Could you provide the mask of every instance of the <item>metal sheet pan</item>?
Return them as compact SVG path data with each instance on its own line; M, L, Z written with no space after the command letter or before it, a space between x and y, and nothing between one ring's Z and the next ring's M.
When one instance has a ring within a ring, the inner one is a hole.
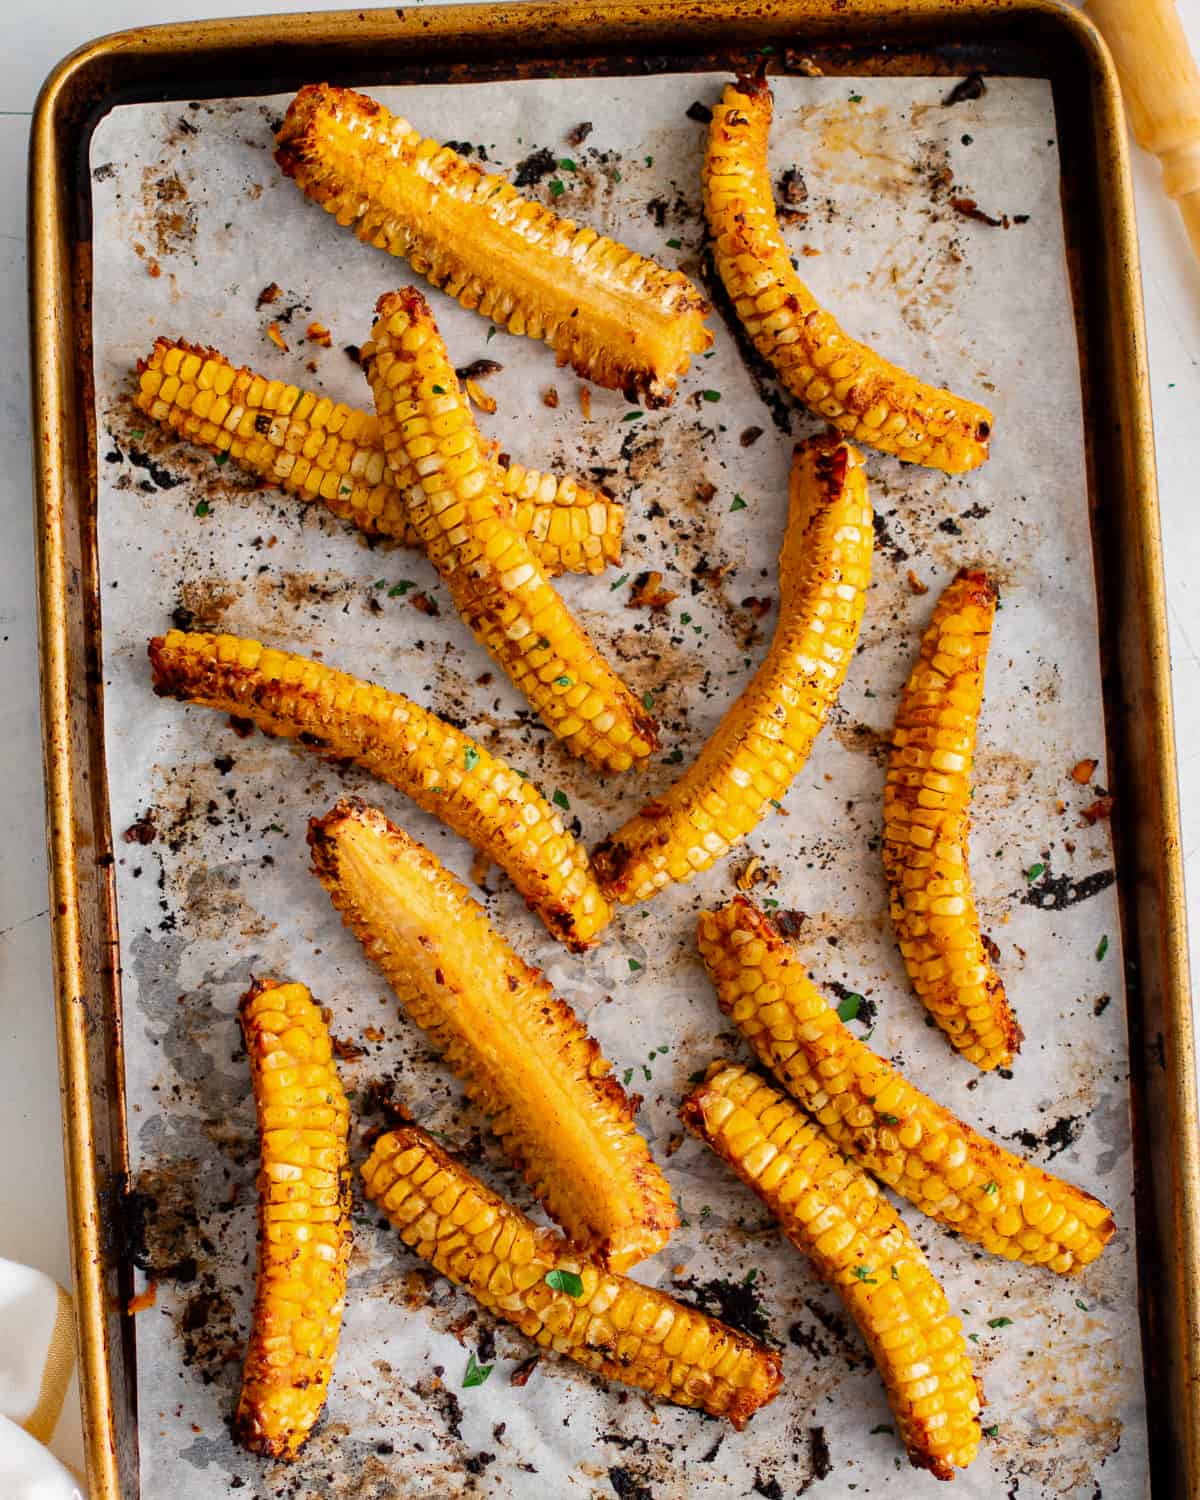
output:
M123 1175L127 1164L112 845L105 773L96 525L96 430L91 420L90 198L85 177L89 128L115 104L142 97L195 99L195 78L203 72L205 97L226 98L295 84L317 74L355 81L530 76L557 69L588 74L701 70L730 65L729 49L787 45L815 54L824 72L910 74L977 66L1053 79L1081 353L1111 781L1120 789L1115 835L1127 982L1132 1098L1140 1163L1137 1246L1142 1269L1144 1346L1156 1494L1190 1493L1193 1422L1189 1332L1193 1306L1193 1144L1183 1122L1195 1117L1164 632L1135 254L1117 102L1107 61L1085 23L1049 4L920 8L779 6L748 17L713 7L648 18L618 5L587 19L571 7L374 14L351 28L343 16L163 29L115 39L61 69L48 87L35 129L33 182L35 390L38 419L47 748L65 1098L93 1483L100 1495L137 1494L134 1350L130 1321L120 1315L138 1246Z

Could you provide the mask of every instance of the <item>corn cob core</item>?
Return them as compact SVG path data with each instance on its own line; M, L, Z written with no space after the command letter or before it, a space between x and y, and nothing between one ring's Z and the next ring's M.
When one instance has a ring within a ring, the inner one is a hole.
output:
M246 470L305 501L317 500L368 536L381 536L418 549L422 544L407 519L401 491L416 486L418 480L410 465L395 473L386 462L376 416L245 368L236 368L217 350L159 337L148 359L139 362L135 404L143 413L191 443L233 458ZM597 573L620 558L624 513L622 505L567 476L559 477L492 457L493 476L511 510L514 528L524 536L547 572Z
M234 1426L235 1439L248 1450L290 1460L304 1444L325 1403L338 1345L350 1248L348 1139L349 1110L332 1057L330 1037L323 1016L303 984L258 981L241 1000L239 1014L252 1076L260 1136L258 1277L253 1321Z
M536 1227L527 1217L474 1178L418 1128L406 1127L379 1138L362 1172L368 1199L378 1204L409 1247L449 1278L468 1289L482 1306L518 1327L527 1337L601 1375L728 1420L739 1431L761 1406L773 1399L782 1381L779 1356L754 1340L658 1291L627 1279L576 1253L558 1234ZM546 1277L556 1270L578 1277L582 1285L578 1296L548 1286Z
M501 866L552 933L574 952L593 946L612 914L591 873L586 854L543 795L500 757L405 697L310 660L233 636L174 631L149 643L156 692L249 719L271 734L288 737L354 762L401 791Z
M884 793L883 861L890 892L890 910L900 949L917 994L957 1050L982 1069L1010 1065L1023 1036L984 948L968 865L970 786L978 716L982 704L984 672L996 602L996 588L985 573L963 569L943 592L922 640L919 659L910 676L897 711Z
M744 1067L714 1063L705 1082L684 1101L681 1116L687 1128L710 1145L763 1200L795 1246L807 1255L819 1276L834 1286L866 1339L887 1389L901 1439L913 1464L947 1480L974 1459L980 1441L979 1394L958 1318L952 1315L943 1291L904 1223L868 1174L844 1158L799 1108Z
M276 161L303 191L366 242L408 259L413 269L466 307L515 333L546 341L563 363L602 386L638 392L649 405L667 405L693 354L707 349L712 337L702 322L709 306L688 278L520 196L502 175L485 174L448 148L426 138L368 96L326 85L308 85L293 99L277 138Z
M607 896L626 903L644 900L673 881L687 881L716 862L756 827L771 805L779 803L804 764L849 668L862 619L873 548L872 513L860 454L842 441L819 438L798 446L792 468L788 525L780 558L780 617L774 640L759 669L695 761L678 780L593 851L593 863Z
M513 526L481 452L475 425L426 301L412 288L381 297L371 344L362 351L390 463L412 463L421 489L406 493L409 518L468 626L539 713L545 723L572 751L602 771L623 771L657 747L656 727L568 611L525 542Z
M778 225L768 169L768 140L772 114L772 95L763 77L728 85L711 121L703 172L703 197L718 272L748 335L791 392L855 440L916 463L954 473L976 468L986 460L993 418L987 408L921 382L845 333L831 314L822 309L796 273Z
M930 1216L995 1254L1065 1273L1075 1272L1095 1259L1115 1232L1111 1214L1099 1200L989 1141L918 1090L849 1031L813 985L799 960L754 904L740 895L721 910L700 915L698 944L721 1008L783 1085L821 1125L837 1146Z
M492 1126L534 1191L573 1241L618 1270L660 1250L679 1221L668 1188L634 1122L634 1103L611 1074L611 1066L568 1005L555 997L539 972L527 966L489 924L485 913L430 853L371 808L344 801L309 827L314 868L344 920L389 980L411 1018L427 1032L470 1097L490 1116Z

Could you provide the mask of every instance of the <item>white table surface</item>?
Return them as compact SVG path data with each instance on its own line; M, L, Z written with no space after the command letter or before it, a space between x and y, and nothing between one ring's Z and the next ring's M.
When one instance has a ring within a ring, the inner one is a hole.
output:
M0 233L0 487L0 821L6 853L0 864L0 1142L0 1255L37 1265L69 1285L48 925L38 702L26 315L25 182L29 118L40 82L59 58L94 35L146 22L185 19L198 12L187 0L160 0L152 10L140 0L0 0L0 204L9 204ZM1174 208L1161 193L1157 163L1133 148L1150 353L1166 565L1193 969L1200 974L1200 504L1193 489L1200 466L1200 277ZM301 0L198 0L199 14L220 15L294 10ZM1200 0L1177 0L1195 52L1200 56ZM68 1433L64 1452L75 1447Z

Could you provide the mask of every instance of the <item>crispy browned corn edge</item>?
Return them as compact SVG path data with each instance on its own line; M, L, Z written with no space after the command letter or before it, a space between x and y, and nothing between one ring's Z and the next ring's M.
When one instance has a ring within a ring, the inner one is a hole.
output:
M492 1126L534 1191L573 1241L615 1269L624 1269L663 1247L678 1222L668 1187L634 1122L635 1103L611 1074L611 1066L568 1005L554 996L540 972L526 965L489 923L486 914L430 852L363 803L344 800L323 818L311 821L309 835L314 869L345 921L389 980L411 1018L429 1034L468 1094L490 1117Z
M678 377L688 369L691 355L708 349L712 337L702 322L710 306L687 277L520 196L503 175L485 173L446 147L425 138L374 100L351 90L319 84L305 86L290 104L277 138L276 161L304 192L365 241L407 259L415 271L468 308L511 332L543 340L581 375L612 389L636 392L652 407L670 403Z
M680 1118L760 1196L794 1245L809 1258L819 1276L834 1286L866 1339L885 1384L901 1440L914 1467L927 1469L940 1479L952 1479L954 1467L966 1468L976 1456L980 1440L980 1397L959 1319L950 1312L945 1294L904 1223L870 1176L842 1155L797 1106L744 1067L712 1063L707 1079L684 1101Z
M556 593L523 537L515 530L481 449L475 424L427 303L413 288L380 297L371 343L363 349L363 364L372 387L384 445L393 469L412 464L420 489L404 492L409 518L468 627L527 698L549 728L573 752L601 771L624 771L658 747L657 726L611 668Z
M772 95L764 77L759 76L728 85L712 115L703 172L703 195L716 266L734 307L757 350L773 364L789 391L852 438L910 461L953 473L974 469L986 460L993 419L987 408L921 382L846 334L831 314L820 307L797 274L778 225L768 167L768 140L772 114Z
M379 1138L362 1170L367 1196L382 1209L407 1245L444 1275L467 1288L482 1306L516 1326L529 1338L595 1372L673 1402L728 1419L737 1430L778 1393L782 1377L780 1358L773 1350L659 1291L636 1283L575 1252L557 1233L542 1228L477 1180L417 1127L407 1126ZM580 1281L578 1294L549 1286L547 1276L555 1270Z
M873 520L860 453L840 439L818 438L798 446L792 467L788 524L780 557L780 613L775 637L759 669L695 761L680 778L593 851L593 863L606 894L625 903L644 900L673 881L685 881L709 867L756 826L772 804L777 805L804 764L850 665L863 613L873 550Z
M537 788L482 745L405 697L298 655L291 655L241 637L172 631L149 644L155 692L245 718L274 735L299 739L306 745L356 763L405 794L503 868L552 933L574 952L591 947L611 918L611 909L596 883L584 851Z
M796 955L752 901L740 896L720 911L700 914L698 944L722 1008L783 1085L821 1125L837 1146L930 1216L995 1254L1071 1274L1096 1259L1115 1231L1110 1211L1097 1199L986 1139L917 1089L850 1032L814 986Z
M228 454L248 472L306 501L319 499L330 511L369 536L381 536L418 549L422 544L408 522L400 491L418 482L410 467L397 475L387 466L375 416L244 367L236 368L217 350L159 337L148 359L138 361L135 403L142 412L186 440L219 455ZM552 475L492 457L493 474L512 512L514 527L525 536L547 572L597 573L619 559L625 511L618 501L569 477Z
M340 1331L350 1247L349 1109L333 1061L329 1032L321 1012L302 984L256 981L240 1001L239 1014L253 1082L260 1138L258 1276L253 1318L233 1436L247 1450L279 1458L294 1459L320 1415L327 1396Z
M986 573L963 569L944 590L921 642L920 654L898 706L884 792L883 863L889 887L891 914L899 946L916 993L957 1050L983 1070L1010 1065L1023 1037L998 975L993 971L983 943L968 864L971 776L978 716L982 705L984 673L996 603L996 588Z

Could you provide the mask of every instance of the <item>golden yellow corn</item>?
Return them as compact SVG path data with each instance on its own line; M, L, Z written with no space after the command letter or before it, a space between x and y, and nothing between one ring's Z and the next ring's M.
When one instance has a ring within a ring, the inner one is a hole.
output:
M376 416L232 364L216 350L159 337L148 359L139 362L135 403L143 413L191 443L233 458L242 468L306 501L320 500L330 511L369 536L383 536L412 548L422 545L408 521L401 491L417 484L411 465L394 472L386 462ZM567 476L560 477L515 464L504 466L493 456L493 476L511 511L514 527L524 536L547 572L597 573L620 558L624 513L622 505Z
M1010 1065L1023 1037L983 943L968 864L971 778L978 715L982 704L984 672L996 602L996 588L985 573L963 569L945 589L922 640L919 659L908 680L897 711L884 794L883 862L890 893L890 908L897 939L916 993L955 1047L983 1070Z
M362 1170L367 1197L382 1209L408 1246L451 1280L466 1287L482 1306L518 1327L527 1337L593 1371L673 1402L728 1419L738 1430L777 1393L781 1383L780 1356L754 1340L658 1291L617 1275L576 1252L555 1232L536 1227L527 1217L481 1183L416 1127L405 1127L379 1138Z
M753 903L741 895L721 910L700 915L698 944L722 1008L783 1085L823 1127L836 1146L930 1216L995 1254L1072 1274L1095 1259L1115 1232L1111 1214L1100 1201L986 1139L918 1090L883 1059L850 1034L836 1012L816 990L796 955Z
M581 375L612 389L637 391L650 406L667 404L692 355L708 348L712 338L703 321L709 305L683 273L668 270L624 246L520 196L503 176L484 173L448 148L428 139L369 97L327 84L304 87L291 103L277 138L276 161L303 191L366 242L408 259L414 270L465 306L509 331L545 341Z
M833 1285L865 1337L886 1387L900 1437L912 1464L946 1480L973 1461L980 1441L979 1394L959 1319L951 1314L944 1292L902 1220L869 1175L843 1157L799 1108L744 1067L713 1063L706 1079L684 1102L681 1115L686 1126L709 1145L764 1201L794 1245L810 1259L819 1277Z
M574 952L593 946L612 913L591 872L586 853L564 826L560 815L533 785L485 747L405 697L303 657L288 654L245 638L175 631L149 642L155 692L249 719L273 735L298 738L306 745L354 762L395 787L472 844L506 872L552 933Z
M678 1222L668 1187L634 1122L635 1105L611 1073L611 1066L568 1005L555 997L539 972L526 965L489 923L486 914L431 854L373 809L346 800L309 826L314 869L343 918L388 979L411 1018L428 1033L471 1098L490 1116L493 1128L535 1192L574 1242L615 1269L624 1269L663 1247Z
M333 1370L341 1323L350 1246L349 1111L332 1056L329 1033L322 1013L302 984L258 980L241 1000L239 1014L253 1081L261 1147L258 1181L259 1225L257 1291L234 1428L235 1439L250 1451L290 1460L299 1452L324 1407Z
M703 171L703 195L716 266L735 309L755 347L775 367L787 389L853 439L913 462L954 473L975 468L986 460L993 416L986 408L919 381L846 334L831 314L820 307L796 272L778 225L768 167L768 142L773 99L765 78L757 76L727 86L720 104L713 110Z
M609 897L628 903L646 899L673 881L685 881L711 865L754 829L772 804L778 805L805 761L846 676L861 624L873 550L873 521L860 454L841 440L820 437L797 447L791 474L789 518L780 560L780 616L773 643L757 672L689 770L593 851L593 864Z
M381 297L371 343L362 354L374 395L385 449L394 468L411 463L421 488L405 494L410 520L467 625L566 746L601 771L624 771L657 748L657 726L605 661L554 590L523 537L516 532L479 445L477 430L426 301L412 288Z

